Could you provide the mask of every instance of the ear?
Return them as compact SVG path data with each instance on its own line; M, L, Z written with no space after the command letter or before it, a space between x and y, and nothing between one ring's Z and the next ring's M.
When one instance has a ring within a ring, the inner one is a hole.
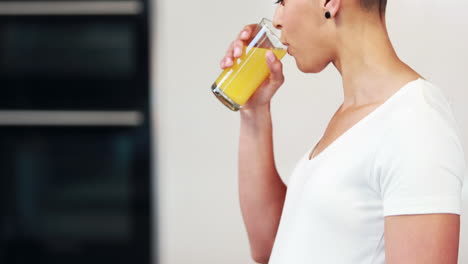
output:
M334 17L339 10L341 5L341 0L323 0L323 9L324 7L325 11L329 11L331 15L331 17Z

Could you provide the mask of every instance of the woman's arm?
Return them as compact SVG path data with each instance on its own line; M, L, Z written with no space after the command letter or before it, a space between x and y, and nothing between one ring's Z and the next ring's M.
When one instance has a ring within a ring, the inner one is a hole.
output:
M453 214L425 214L423 215L409 215L389 216L385 217L385 251L387 264L457 264L459 241L460 219L459 215Z
M284 82L284 77L282 69L282 64L276 57L273 52L268 51L265 58L270 71L269 77L262 83L240 111L241 121L239 148L239 192L241 209L248 235L253 259L260 263L267 263L270 256L273 244L277 231L286 193L286 187L279 176L274 162L272 132L272 123L270 109L270 102L274 94ZM232 43L220 64L221 68L225 69L232 66L235 59L241 57L243 49L257 25L253 24L245 27L241 32L236 40Z
M239 191L241 208L250 243L252 256L255 261L261 263L267 263L270 255L278 227L286 192L286 187L279 176L274 163L271 116L269 106L265 105L254 110L241 110L241 128L239 150Z
M270 256L273 244L277 231L286 193L286 187L279 176L274 162L272 132L272 123L270 109L270 102L274 94L284 82L282 64L276 57L273 52L268 51L265 58L270 71L269 77L262 83L240 111L241 121L239 148L239 192L241 208L250 243L252 258L259 263L267 263ZM220 64L221 68L225 69L232 66L235 59L241 57L243 49L257 25L253 24L244 27L236 40L232 43Z

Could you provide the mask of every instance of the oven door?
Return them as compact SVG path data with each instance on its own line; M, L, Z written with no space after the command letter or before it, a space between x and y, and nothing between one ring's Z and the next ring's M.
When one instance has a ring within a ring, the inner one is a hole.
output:
M68 126L33 126L29 127L5 126L0 129L0 208L0 263L82 264L87 263L149 263L149 156L147 128L128 126Z
M27 109L44 110L97 110L117 110L140 109L147 107L148 89L147 74L147 45L144 19L140 16L122 14L118 15L81 15L0 15L0 82L2 86L2 95L0 99L0 109L21 110ZM48 2L59 5L61 2Z

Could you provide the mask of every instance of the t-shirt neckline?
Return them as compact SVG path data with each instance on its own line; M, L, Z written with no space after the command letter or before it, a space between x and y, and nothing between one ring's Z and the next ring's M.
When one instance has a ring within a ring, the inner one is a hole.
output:
M324 156L339 144L340 140L341 141L359 127L368 122L369 118L370 119L378 113L382 111L388 105L399 97L401 97L408 89L410 87L417 82L426 80L420 77L416 79L411 81L410 81L404 85L388 98L384 102L371 112L365 116L357 122L337 138L323 150L310 160L309 158L310 156L320 141L320 140L315 144L313 148L306 153L306 160L309 164L315 162Z

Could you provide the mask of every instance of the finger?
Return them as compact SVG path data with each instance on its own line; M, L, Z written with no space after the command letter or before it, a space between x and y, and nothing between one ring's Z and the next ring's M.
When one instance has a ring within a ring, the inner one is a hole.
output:
M245 26L243 30L239 33L238 39L232 42L226 53L224 57L220 62L220 67L223 69L233 66L234 57L235 58L239 58L241 55L242 57L243 47L248 39L250 39L252 33L257 26L257 24L251 24L246 26Z
M233 59L229 57L226 57L221 60L220 65L221 69L225 69L233 66Z
M252 33L258 25L256 24L251 24L246 26L245 26L243 30L239 33L239 37L238 38L244 41L250 39Z
M242 40L239 39L235 41L233 45L233 54L232 54L234 58L238 58L242 56L242 54L244 43Z
M227 61L229 60L228 57L224 57L220 62L220 68L223 69L230 67L228 66L227 65Z
M239 58L242 54L243 47L244 43L243 41L238 39L233 42L227 52L224 59L224 66L227 67L231 67L235 58Z
M270 70L270 82L275 84L279 86L279 85L283 84L284 80L283 69L281 61L279 60L278 59L272 51L267 51L266 56L267 64Z
M227 51L226 52L225 57L230 57L234 56L232 55L234 48L236 40L235 40L231 42L229 47Z
M233 65L233 59L230 57L226 57L225 61L224 62L224 67L227 68L232 67Z
M233 57L234 45L235 41L233 41L229 47L223 59L221 60L220 65L222 69L224 69L232 66L233 64Z

